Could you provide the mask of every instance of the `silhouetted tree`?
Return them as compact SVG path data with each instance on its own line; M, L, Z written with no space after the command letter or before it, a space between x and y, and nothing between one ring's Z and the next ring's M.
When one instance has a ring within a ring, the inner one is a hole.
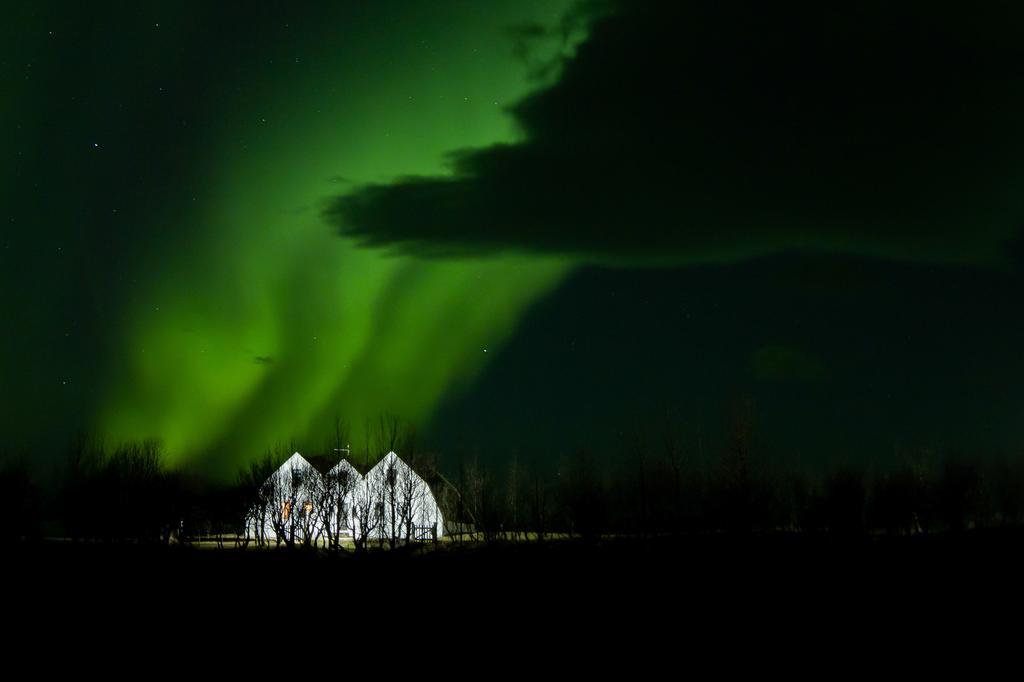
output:
M0 541L27 540L37 540L41 532L41 498L39 490L33 481L26 465L22 462L11 462L0 467L0 496L3 500L3 514L0 514Z
M325 473L314 491L314 513L318 516L316 524L322 531L328 549L335 550L341 549L343 536L354 532L352 520L352 500L358 481L353 469L342 466L335 466Z
M242 498L249 501L244 510L244 525L248 532L246 536L253 535L257 546L265 546L273 540L267 536L267 530L270 524L271 505L274 497L272 487L267 483L282 463L280 457L269 453L261 459L251 462L239 472L237 487Z
M506 512L503 524L506 538L510 536L512 540L518 540L523 529L522 507L523 491L523 476L518 454L516 454L510 463L508 469L508 473L506 497Z
M561 498L568 532L589 541L598 540L606 527L607 517L607 492L592 456L586 450L578 450L561 478Z
M60 509L66 532L73 541L96 536L98 521L98 506L96 485L103 463L104 457L102 444L86 434L78 434L70 445L67 456L62 485Z
M531 478L529 500L529 513L531 528L537 542L543 542L549 526L550 510L548 484L535 469Z
M1021 457L1014 460L1001 459L991 464L990 473L985 482L992 513L998 522L1005 525L1015 525L1021 523L1024 518L1024 472L1021 465Z
M873 483L871 499L868 510L868 522L870 527L885 531L889 534L898 535L920 532L924 506L925 488L924 483L918 471L910 465L903 465L893 471L877 475Z
M68 531L72 538L86 538L167 543L180 522L181 489L177 475L165 468L157 441L130 442L121 445L107 457L100 444L81 439L73 445L68 457L63 489L63 513Z
M976 464L961 458L951 457L945 460L935 485L933 498L935 517L946 529L957 531L967 528L972 519L972 515L978 507L981 488L980 474Z
M825 482L823 504L823 520L828 530L834 534L847 536L862 534L865 529L865 513L866 491L863 477L859 472L849 469L843 469L828 476Z
M352 500L354 525L353 539L355 550L360 553L367 549L369 540L377 534L383 526L385 515L384 510L385 494L381 480L377 478L364 478L362 482L357 486Z
M752 456L753 429L752 408L748 401L744 401L735 406L730 417L728 433L728 442L717 462L708 501L711 511L714 525L725 530L743 533L758 529L769 529L773 527L771 489L762 471L755 468Z

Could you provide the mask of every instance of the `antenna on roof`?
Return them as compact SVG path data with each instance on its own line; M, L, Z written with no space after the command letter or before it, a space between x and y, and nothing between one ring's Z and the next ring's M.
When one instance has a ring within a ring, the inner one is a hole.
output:
M333 450L336 452L344 452L346 456L350 456L350 444L347 444L345 448L334 448Z

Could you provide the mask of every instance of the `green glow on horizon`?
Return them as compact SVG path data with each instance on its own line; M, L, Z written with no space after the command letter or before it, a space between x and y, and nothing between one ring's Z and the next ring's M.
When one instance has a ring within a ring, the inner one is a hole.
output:
M222 475L290 438L318 448L332 431L335 415L347 420L357 441L365 421L387 411L424 428L442 397L467 386L512 333L525 308L556 285L572 266L566 259L520 255L458 260L421 260L360 248L336 235L318 216L323 201L354 183L385 180L400 175L446 173L442 155L453 149L510 141L516 134L502 108L533 87L499 34L488 34L475 50L451 38L433 59L416 60L399 52L386 64L373 65L371 81L352 54L359 45L320 57L319 66L298 76L283 66L273 83L261 81L245 100L224 112L223 123L211 136L207 161L180 200L196 197L181 239L138 267L135 286L123 303L123 340L113 351L97 417L97 431L110 441L157 437L174 465L194 461ZM503 10L511 16L470 17L496 31L532 9L520 6ZM555 18L569 3L537 3L532 10Z

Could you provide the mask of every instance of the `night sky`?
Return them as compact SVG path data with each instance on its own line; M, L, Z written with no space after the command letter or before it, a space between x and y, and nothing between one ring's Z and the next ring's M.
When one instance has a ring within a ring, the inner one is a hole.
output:
M615 457L636 431L654 433L668 419L694 444L715 448L738 404L752 415L758 448L769 458L812 468L840 461L888 463L910 448L1008 454L1024 447L1024 9L1019 3L865 2L830 8L819 2L436 0L369 3L155 3L149 6L21 2L6 7L0 27L0 149L4 155L0 244L0 453L53 463L74 436L85 431L109 442L159 437L170 461L225 475L279 443L319 450L341 416L360 439L365 421L389 412L415 425L422 447L501 461L515 455L550 462L580 446Z

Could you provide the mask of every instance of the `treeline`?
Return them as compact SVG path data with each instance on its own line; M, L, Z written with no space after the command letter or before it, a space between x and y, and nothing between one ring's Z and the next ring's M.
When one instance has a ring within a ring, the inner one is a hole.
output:
M779 470L731 456L700 465L679 458L645 457L603 468L583 451L565 461L552 475L529 473L515 462L501 470L486 470L475 464L464 466L457 486L462 517L470 520L477 537L486 540L542 539L549 536L564 535L594 539L608 535L644 537L716 532L743 533L793 532L850 536L873 534L913 535L1024 523L1024 460L979 461L952 456L935 459L917 457L883 472L845 466L821 475Z
M129 442L108 450L100 442L81 437L70 447L62 467L52 475L49 486L40 486L30 474L30 469L23 460L7 463L0 470L0 489L7 511L0 526L3 539L19 538L31 541L44 536L54 536L76 541L108 541L165 544L184 535L211 532L233 533L238 529L237 517L244 512L245 501L239 486L211 484L186 471L171 469L157 441Z
M914 450L894 454L885 466L836 466L823 470L785 468L764 456L758 446L749 404L739 403L730 415L722 441L708 449L698 434L693 447L688 447L679 424L666 413L652 427L634 429L613 456L602 459L583 449L561 460L554 468L532 469L515 460L499 467L481 465L476 459L457 458L453 468L460 518L469 519L477 534L486 540L528 538L562 535L594 539L610 535L634 537L675 536L702 533L802 533L849 537L875 535L905 536L1024 524L1024 452L1015 457L992 457Z
M157 441L122 444L108 454L101 444L88 443L83 440L75 444L69 453L65 470L59 484L56 506L66 536L72 539L129 540L166 543L170 538L182 506L181 481L179 474L168 469Z
M673 444L655 450L638 446L604 461L582 450L556 463L537 466L515 459L501 463L456 456L445 459L416 452L412 442L406 442L408 461L428 481L444 513L445 533L452 542L542 541L560 536L576 538L682 536L700 533L807 533L846 536L927 534L1024 523L1024 458L999 459L911 454L895 465L876 470L846 466L818 475L776 468L752 455L747 440L740 438L702 462ZM285 456L285 450L248 465L231 483L213 483L187 471L169 468L156 442L129 443L110 450L83 442L72 448L52 490L39 487L23 465L8 464L0 468L0 488L6 513L0 516L0 537L30 539L52 534L73 540L163 543L203 540L246 545L245 521L259 497L261 487ZM363 455L363 468L374 457Z

